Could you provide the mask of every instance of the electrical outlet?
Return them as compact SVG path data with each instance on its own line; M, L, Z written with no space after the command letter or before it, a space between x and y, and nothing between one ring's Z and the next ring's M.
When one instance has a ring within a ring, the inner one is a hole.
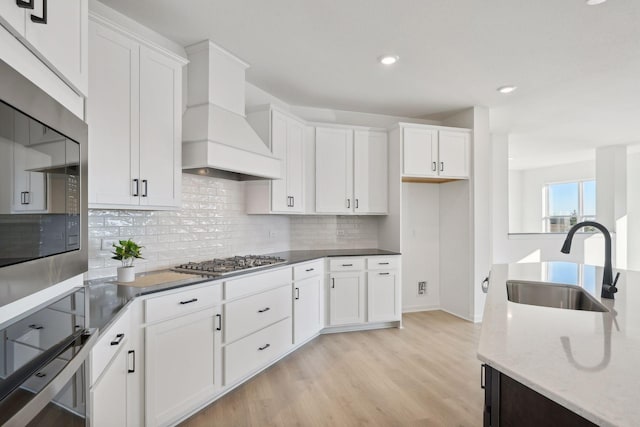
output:
M106 238L108 239L102 239L101 242L101 250L113 250L113 245L114 243L118 243L118 239L110 239Z
M426 296L427 294L427 281L419 281L418 284L418 296Z
M342 230L340 229L336 231L336 235L339 236L345 236L345 230Z

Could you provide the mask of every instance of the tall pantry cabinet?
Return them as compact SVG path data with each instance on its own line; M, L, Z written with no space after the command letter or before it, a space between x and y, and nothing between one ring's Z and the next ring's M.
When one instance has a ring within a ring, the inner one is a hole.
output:
M179 206L181 186L181 162L182 68L186 60L166 50L141 41L137 36L127 33L99 16L91 14L89 28L89 84L90 96L87 106L87 121L89 125L89 161L91 165L89 176L89 207L111 207L142 209L165 209Z

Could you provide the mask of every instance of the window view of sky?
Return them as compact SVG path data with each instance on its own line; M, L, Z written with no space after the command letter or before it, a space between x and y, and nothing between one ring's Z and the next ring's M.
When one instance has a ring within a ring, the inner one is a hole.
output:
M579 184L575 182L573 183L555 184L549 185L548 189L549 211L549 216L568 216L579 211Z

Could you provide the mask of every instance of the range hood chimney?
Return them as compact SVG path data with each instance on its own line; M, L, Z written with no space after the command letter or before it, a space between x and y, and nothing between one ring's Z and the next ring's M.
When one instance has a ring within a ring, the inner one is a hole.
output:
M188 98L187 109L183 116L182 158L183 172L240 180L273 179L281 179L281 160L273 156L265 144L245 119L245 70L250 66L210 41L206 40L186 47L189 60L188 71Z

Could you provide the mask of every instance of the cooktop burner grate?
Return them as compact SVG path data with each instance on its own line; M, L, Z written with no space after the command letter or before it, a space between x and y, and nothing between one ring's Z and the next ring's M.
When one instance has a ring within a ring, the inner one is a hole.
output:
M175 271L199 274L203 274L213 276L220 276L243 270L254 269L267 266L280 264L287 261L282 258L271 256L251 255L245 256L237 256L226 258L216 259L200 262L191 262L179 265L172 269Z

